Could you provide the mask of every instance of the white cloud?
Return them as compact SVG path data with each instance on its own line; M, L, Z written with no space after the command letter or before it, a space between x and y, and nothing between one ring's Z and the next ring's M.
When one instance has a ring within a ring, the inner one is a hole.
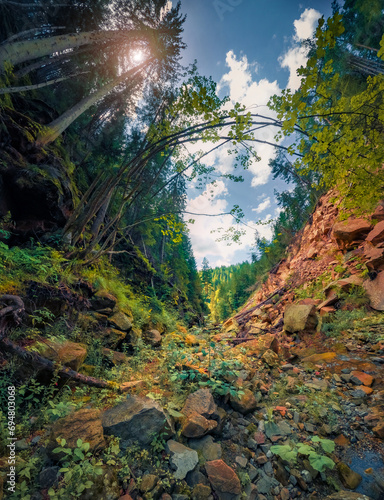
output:
M308 8L301 14L300 18L294 21L294 25L296 34L296 38L299 40L304 40L308 38L312 37L317 25L317 22L321 16L319 12L312 8Z
M219 214L223 214L229 210L227 200L223 198L229 193L224 182L220 180L213 184L208 185L203 193L194 198L189 199L187 204L186 211L195 214L206 214L201 216L186 214L186 220L192 218L195 220L194 224L189 224L189 233L197 262L200 267L203 258L207 257L212 267L231 264L236 253L240 250L249 250L254 244L256 229L263 236L270 240L272 233L271 228L266 225L258 225L251 221L245 221L246 226L243 225L235 226L233 217L229 214L215 216ZM225 231L234 226L245 230L245 234L242 238L240 244L234 244L229 246L226 241L215 241L220 237L220 233L213 231L220 227ZM266 221L270 219L270 214L262 221Z
M300 87L301 79L297 74L297 69L306 64L308 52L308 49L299 45L301 41L311 37L316 29L318 19L321 17L321 14L313 8L308 8L301 14L300 18L294 21L295 33L293 37L293 45L279 60L281 67L289 69L289 77L287 87L296 90Z
M270 197L268 197L255 208L254 208L251 210L257 213L261 213L265 210L271 206L271 201Z
M280 88L276 80L272 82L264 78L259 80L254 80L252 75L258 67L257 63L250 63L245 54L238 59L233 51L229 51L226 56L226 64L229 70L222 78L218 85L219 90L225 88L230 98L229 107L238 101L253 113L261 112L262 115L276 118L275 113L270 110L266 106L271 96L280 93ZM269 164L269 160L275 156L274 147L266 144L256 144L256 148L257 154L262 158L259 162L253 161L249 169L253 176L251 185L254 187L265 184L268 182L271 171ZM275 128L268 126L255 133L255 138L267 142L274 143L274 137L277 131Z

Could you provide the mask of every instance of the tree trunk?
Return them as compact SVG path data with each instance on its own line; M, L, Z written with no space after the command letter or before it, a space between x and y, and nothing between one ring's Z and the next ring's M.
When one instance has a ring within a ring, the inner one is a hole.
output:
M0 94L17 93L34 90L55 84L59 83L68 79L82 74L89 73L89 71L84 72L80 72L75 75L70 75L63 77L53 79L46 82L35 84L23 86L16 87L12 87L0 88Z
M40 146L44 146L52 142L59 137L64 130L69 126L83 113L103 98L117 86L130 78L141 76L141 70L152 61L150 60L139 65L133 68L112 80L90 95L65 112L58 118L50 123L46 131L40 134L35 143ZM132 92L139 84L141 79L137 78L136 82L132 82Z
M117 31L97 31L74 34L59 35L47 38L43 38L9 43L0 46L0 73L6 61L10 63L14 66L29 61L47 56L62 51L79 47L83 45L114 41L124 43L135 40L142 40L145 36L145 30Z

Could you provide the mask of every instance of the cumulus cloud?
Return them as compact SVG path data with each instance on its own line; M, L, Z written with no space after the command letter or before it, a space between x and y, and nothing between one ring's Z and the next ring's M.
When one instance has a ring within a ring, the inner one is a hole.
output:
M233 51L229 51L226 56L226 64L229 70L224 74L219 83L219 90L226 89L230 98L229 107L238 102L245 106L249 110L254 113L260 112L263 116L269 116L276 118L275 113L268 109L266 105L272 95L280 93L280 88L276 80L272 82L264 78L259 80L253 78L258 72L258 67L257 63L249 62L246 55L237 57ZM271 171L269 164L269 160L274 157L274 147L267 144L257 144L256 150L261 159L259 162L253 161L249 169L253 175L252 186L254 187L266 184L268 182ZM274 137L277 131L272 127L267 127L255 133L255 137L259 140L274 143Z
M306 64L308 52L308 49L299 45L301 41L311 37L316 29L318 19L321 17L321 14L313 8L308 8L301 14L300 18L294 21L295 34L292 41L293 45L279 60L281 67L289 69L289 77L287 87L296 90L300 87L301 79L297 74L297 69Z
M267 225L258 225L251 221L245 221L245 225L235 225L233 217L229 214L225 214L229 209L228 202L225 198L228 194L228 189L224 182L220 180L207 186L204 192L194 198L189 198L186 209L187 213L186 218L192 218L196 221L189 225L189 234L192 244L194 250L194 254L199 267L204 257L207 257L212 267L224 265L230 265L233 261L236 251L249 249L253 246L255 237L256 230L263 236L270 240L272 233L271 228ZM219 232L214 231L219 227L225 232L232 227L245 230L245 234L242 238L241 243L229 246L226 242L216 241L220 236ZM266 221L270 219L270 214L263 220ZM189 214L202 214L201 216Z
M257 207L251 210L257 213L261 213L271 206L271 201L270 197L267 197L265 200L260 203Z

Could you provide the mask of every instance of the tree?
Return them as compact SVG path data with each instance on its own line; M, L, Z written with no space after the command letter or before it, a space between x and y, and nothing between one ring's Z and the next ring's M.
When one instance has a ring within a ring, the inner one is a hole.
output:
M203 285L205 297L208 298L210 286L212 285L212 270L210 267L208 259L205 256L202 262L201 280Z
M291 152L296 151L302 154L301 158L293 163L295 169L299 174L315 172L318 177L320 186L327 187L337 187L343 198L344 207L358 206L363 210L370 210L381 198L384 185L384 171L382 167L384 160L383 136L384 124L384 79L381 74L367 77L364 89L350 95L341 84L341 75L333 68L333 61L330 55L336 48L337 39L344 31L340 13L336 13L325 26L324 19L320 19L316 34L316 49L304 68L298 70L302 78L300 89L293 93L289 89L284 91L281 96L274 96L270 102L271 108L275 110L283 124L280 136L292 136L298 128L301 132L300 136L290 148ZM377 56L384 58L384 37ZM368 197L366 190L366 185L373 186ZM328 61L323 60L328 53Z

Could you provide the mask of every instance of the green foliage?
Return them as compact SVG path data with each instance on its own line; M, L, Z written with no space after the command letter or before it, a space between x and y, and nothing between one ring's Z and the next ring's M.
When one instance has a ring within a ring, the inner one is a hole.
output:
M323 472L327 469L333 469L335 465L334 461L325 455L320 454L311 446L305 443L298 443L300 444L272 445L270 449L273 453L279 456L284 460L292 464L296 463L299 455L306 455L312 467L319 472ZM333 441L326 439L322 439L317 436L312 437L312 442L316 443L320 443L323 450L328 453L334 452L335 444Z
M102 465L102 461L95 458L90 451L90 443L85 443L79 438L76 444L76 448L72 449L65 447L66 443L65 439L56 438L59 446L54 449L53 453L64 455L60 460L62 464L60 471L63 475L63 479L60 482L57 488L53 487L48 490L48 495L52 500L56 500L69 498L80 498L85 491L93 486L95 478L103 473Z
M295 141L291 147L303 156L294 162L294 169L299 175L314 172L318 175L320 185L327 188L336 187L343 197L342 203L345 208L358 208L362 211L372 209L382 197L381 188L384 175L381 168L384 158L382 132L384 117L382 104L384 88L384 80L382 74L366 77L354 77L339 66L340 54L351 56L351 46L343 42L344 29L341 13L336 12L325 24L324 18L320 19L311 53L305 68L301 68L298 72L302 77L300 89L293 93L288 89L283 91L281 96L274 96L269 103L270 107L275 110L282 121L282 129L278 136L291 136L297 133ZM375 182L368 198L364 186L370 184L373 177ZM378 59L383 57L383 51L378 51ZM358 81L359 85L351 86L351 81Z

